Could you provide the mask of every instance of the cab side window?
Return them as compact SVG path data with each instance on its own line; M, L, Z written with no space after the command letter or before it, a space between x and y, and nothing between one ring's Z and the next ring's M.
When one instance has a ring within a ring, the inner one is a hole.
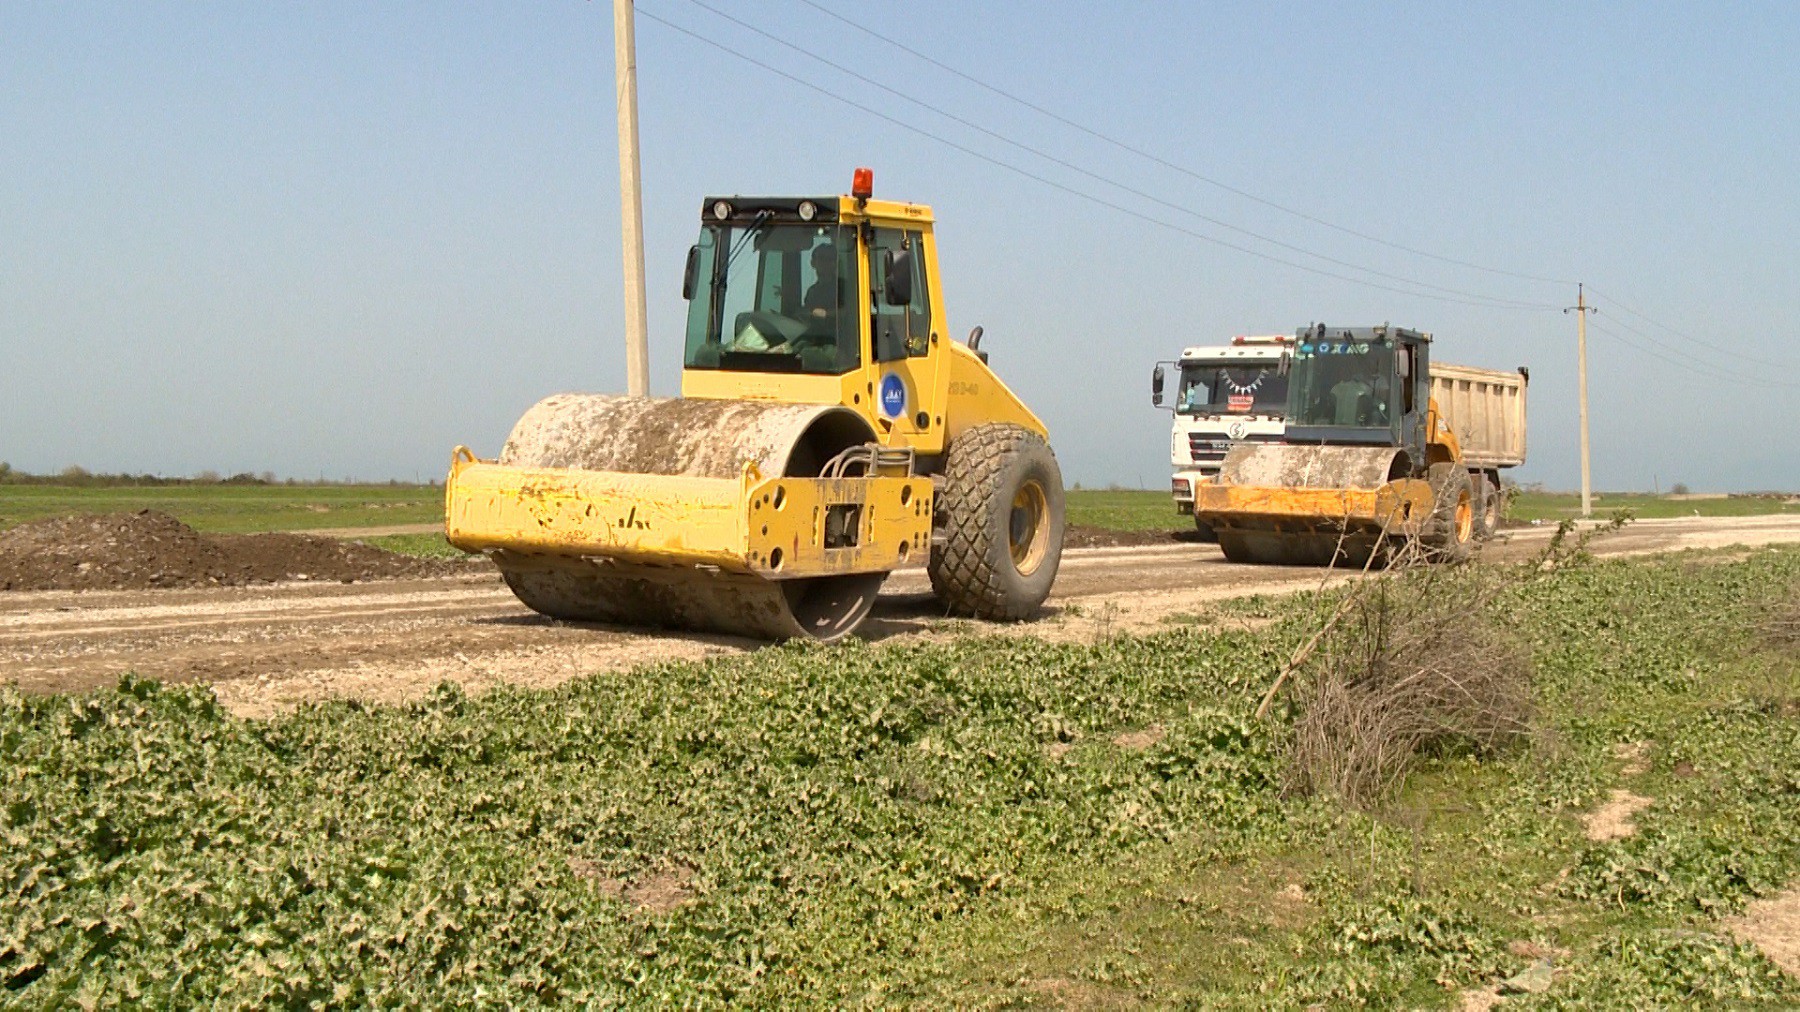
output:
M869 259L874 352L876 361L894 361L907 357L921 357L929 352L931 318L929 298L929 279L926 271L922 232L888 228L875 228L870 246ZM902 306L892 306L885 302L888 251L911 253L911 302Z

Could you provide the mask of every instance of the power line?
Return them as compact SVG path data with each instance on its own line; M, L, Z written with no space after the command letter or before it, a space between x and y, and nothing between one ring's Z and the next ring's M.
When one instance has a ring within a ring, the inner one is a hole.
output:
M847 106L1021 176L1129 217L1221 247L1294 269L1363 286L1413 297L1492 309L1552 309L1556 307L1530 305L1510 306L1484 297L1479 301L1400 288L1295 262L1166 221L1057 181L952 140L845 97L831 90L757 59L713 39L640 8L638 12L642 17Z
M798 1L856 30L903 51L943 71L1121 150L1193 179L1261 205L1338 232L1413 255L1483 272L1549 284L1570 285L1573 281L1492 267L1441 255L1375 236L1278 203L1200 173L1088 126L958 69L846 17L812 0Z
M1698 374L1711 381L1740 384L1769 389L1793 389L1800 384L1773 381L1720 371L1716 366L1697 360L1680 358L1657 350L1657 346L1647 345L1594 321L1588 325L1592 331L1607 337L1641 354L1686 371ZM1616 318L1611 322L1618 324Z
M1550 310L1556 306L1442 286L1335 258L1231 223L1170 201L1166 196L1150 193L1095 172L1036 147L1005 135L896 88L780 37L700 0L686 0L691 4L737 26L859 81L1005 144L1102 184L1147 201L1163 205L1201 221L1319 261L1424 289L1495 304L1495 308Z
M1776 369L1794 369L1793 364L1774 362L1756 358L1693 336L1662 323L1631 307L1596 290L1596 295L1609 301L1613 306L1638 319L1682 339L1711 350L1753 364ZM1635 331L1647 339L1651 339L1640 331Z

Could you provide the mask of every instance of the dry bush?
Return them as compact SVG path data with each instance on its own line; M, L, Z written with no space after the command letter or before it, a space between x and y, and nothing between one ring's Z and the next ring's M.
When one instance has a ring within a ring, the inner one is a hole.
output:
M1399 546L1385 571L1348 586L1337 609L1276 679L1258 712L1264 714L1285 685L1294 715L1288 770L1290 789L1333 794L1352 805L1369 806L1391 795L1422 756L1435 751L1465 750L1488 755L1529 735L1534 715L1530 650L1504 622L1502 598L1509 590L1586 555L1588 541L1625 525L1630 517L1622 515L1573 539L1571 524L1562 524L1546 549L1528 565L1506 567L1433 564L1431 551L1415 540Z
M1800 588L1795 588L1782 600L1770 608L1759 624L1759 631L1764 642L1770 646L1780 650L1793 651L1800 647Z
M1454 749L1488 754L1514 742L1530 732L1533 714L1530 650L1499 621L1495 600L1507 581L1482 568L1465 567L1390 572L1359 586L1342 617L1296 673L1292 700L1297 712L1292 734L1289 776L1293 789L1331 793L1354 805L1369 805L1391 794L1423 754Z
M1392 795L1422 755L1458 749L1486 755L1520 740L1533 730L1532 666L1529 648L1505 622L1505 595L1564 566L1590 560L1589 542L1628 525L1633 515L1622 509L1608 521L1579 532L1572 521L1564 521L1539 556L1519 566L1450 565L1434 562L1435 552L1417 540L1401 544L1384 559L1387 567L1347 586L1332 614L1274 678L1256 713L1265 718L1282 695L1293 718L1287 774L1290 790L1335 794L1351 805L1370 806Z

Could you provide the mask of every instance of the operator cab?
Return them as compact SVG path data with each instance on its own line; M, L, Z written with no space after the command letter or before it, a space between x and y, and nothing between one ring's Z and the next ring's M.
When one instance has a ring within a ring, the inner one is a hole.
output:
M930 333L929 287L920 231L874 225L864 215L865 192L849 197L778 198L737 196L706 198L699 242L689 250L682 292L689 305L684 365L686 369L845 375L870 361L888 362L926 354ZM857 187L867 185L859 172Z
M1331 328L1318 324L1298 331L1289 379L1286 440L1291 443L1323 443L1423 447L1429 398L1429 334L1385 325L1363 328Z

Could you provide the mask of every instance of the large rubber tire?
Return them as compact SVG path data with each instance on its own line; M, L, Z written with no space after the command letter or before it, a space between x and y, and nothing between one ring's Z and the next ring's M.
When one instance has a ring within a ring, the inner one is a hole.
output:
M994 423L974 427L953 439L946 455L943 487L939 494L941 537L934 538L928 570L932 589L950 613L992 620L1015 621L1033 616L1050 593L1058 569L1064 534L1064 491L1059 466L1049 446L1036 434L1014 425Z
M1215 543L1219 541L1219 535L1211 525L1196 517L1194 521L1195 525L1195 540L1202 543Z
M1476 479L1480 495L1478 536L1484 540L1491 538L1497 533L1504 508L1504 496L1494 476L1490 474L1483 474Z
M1463 562L1470 557L1477 532L1477 508L1474 485L1469 472L1462 466L1452 463L1431 464L1426 475L1434 493L1434 511L1422 539L1429 558L1442 562Z

